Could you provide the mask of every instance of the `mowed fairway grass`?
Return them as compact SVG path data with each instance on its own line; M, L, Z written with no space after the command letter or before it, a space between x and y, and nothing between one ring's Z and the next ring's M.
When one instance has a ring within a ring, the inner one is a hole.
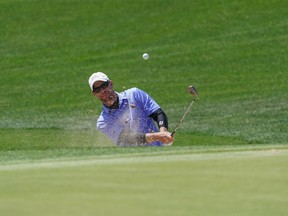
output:
M288 149L288 16L288 2L283 0L270 1L266 0L234 1L224 0L182 1L154 0L141 1L135 0L83 0L46 0L0 0L0 154L0 214L4 216L73 215L260 215L288 215L287 163ZM87 80L94 71L105 71L113 81L115 90L119 92L130 87L137 87L148 92L167 113L171 131L191 102L191 96L186 91L187 86L193 84L198 88L200 100L196 102L176 134L173 146L162 148L117 148L95 128L95 122L101 110L101 103L91 95ZM148 61L141 59L144 52L151 54Z
M197 153L188 151L184 154L173 154L153 156L144 155L120 157L116 156L69 161L40 162L33 164L21 164L6 166L0 166L1 178L1 191L0 200L1 214L6 215L117 215L203 215L260 215L287 215L287 185L288 175L287 170L288 150L266 149L259 150L254 149L249 151Z

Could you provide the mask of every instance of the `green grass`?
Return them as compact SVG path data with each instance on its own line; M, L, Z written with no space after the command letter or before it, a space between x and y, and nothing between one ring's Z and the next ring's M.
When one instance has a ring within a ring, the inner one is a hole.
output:
M283 0L270 1L266 0L239 1L217 0L183 0L179 1L163 0L144 1L130 0L70 0L0 0L0 164L0 213L6 215L165 215L287 215L285 204L287 200L285 163L287 165L288 115L287 55L288 51L287 2ZM169 148L117 148L95 128L95 122L101 110L101 104L90 92L87 79L95 71L105 71L113 81L117 91L136 86L148 92L167 112L171 131L190 103L191 97L186 91L187 86L193 84L198 88L200 98L176 133L174 145ZM144 52L151 54L148 62L141 59Z
M182 150L182 154L174 154L151 155L131 154L125 157L114 155L109 157L93 158L82 160L40 162L33 164L20 164L8 166L0 166L1 181L6 183L0 185L1 192L0 199L1 212L6 215L137 215L193 215L287 215L287 190L285 186L288 179L286 170L287 158L287 149L269 149L254 149L243 151L222 151L210 153L203 149L199 151Z

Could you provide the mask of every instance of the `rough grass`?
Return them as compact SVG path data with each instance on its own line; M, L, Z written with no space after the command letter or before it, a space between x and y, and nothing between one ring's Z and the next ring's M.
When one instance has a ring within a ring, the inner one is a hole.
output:
M0 72L0 164L35 162L43 160L73 159L105 155L154 154L168 154L172 151L185 154L185 149L206 148L229 146L234 149L240 146L248 149L252 146L286 146L288 138L288 114L287 55L288 51L287 2L283 0L271 1L266 0L240 1L217 0L213 1L184 1L150 0L140 3L136 0L79 1L51 0L47 1L33 0L0 0L0 53L1 57ZM193 84L198 88L200 98L176 133L174 145L170 148L114 148L110 141L95 129L95 121L101 110L101 105L90 93L87 80L91 73L99 70L107 72L112 80L117 91L136 86L148 92L162 107L168 115L171 131L191 101L191 96L186 93L186 86ZM144 61L141 57L144 52L150 53L150 60ZM7 183L7 175L1 186Z

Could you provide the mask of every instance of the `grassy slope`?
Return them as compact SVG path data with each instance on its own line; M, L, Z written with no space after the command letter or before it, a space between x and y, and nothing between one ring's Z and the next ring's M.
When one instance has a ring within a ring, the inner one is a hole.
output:
M285 1L240 1L146 1L140 4L136 0L124 1L34 1L7 1L1 0L0 42L1 66L0 94L1 98L0 129L1 136L0 147L1 151L31 149L56 149L80 147L111 146L109 142L94 129L94 120L100 111L100 104L90 95L87 80L90 74L96 70L106 71L114 81L116 90L137 86L149 92L168 113L170 121L170 127L174 126L190 102L190 96L185 93L186 86L193 83L199 88L201 100L194 106L193 110L181 127L175 141L175 146L210 144L287 143L287 86L285 82L287 78L287 21L286 10L288 6ZM150 61L142 61L141 56L144 51L150 53Z

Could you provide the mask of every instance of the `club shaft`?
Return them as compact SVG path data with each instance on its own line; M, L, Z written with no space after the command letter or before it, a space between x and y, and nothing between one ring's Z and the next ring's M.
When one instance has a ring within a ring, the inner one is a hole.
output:
M193 99L189 106L184 114L175 127L171 134L172 138L173 137L180 124L181 124L190 110L192 106L195 101L195 99Z

